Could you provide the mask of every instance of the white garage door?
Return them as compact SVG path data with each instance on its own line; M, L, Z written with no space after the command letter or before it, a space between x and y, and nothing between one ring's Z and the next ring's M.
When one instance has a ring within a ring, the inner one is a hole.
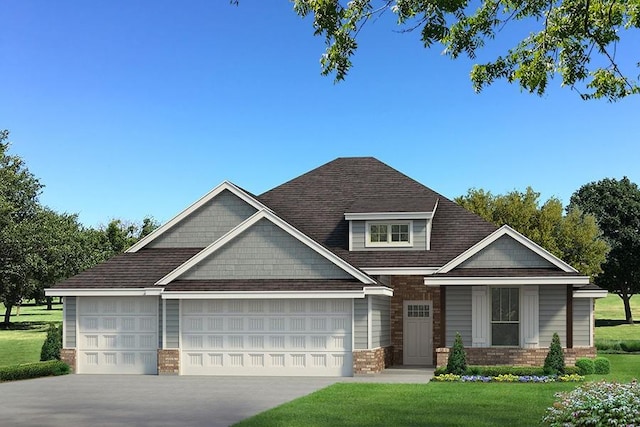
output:
M181 307L182 347L181 374L202 375L271 375L294 376L352 376L351 327L351 300L183 300Z
M79 323L78 334L78 373L101 374L105 373L130 374L157 374L158 322L158 297L79 297L78 302Z

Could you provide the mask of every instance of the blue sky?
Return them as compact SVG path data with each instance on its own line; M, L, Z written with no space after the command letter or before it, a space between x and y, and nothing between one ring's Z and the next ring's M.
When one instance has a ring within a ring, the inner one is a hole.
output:
M226 178L256 195L339 156L374 156L450 198L464 194L471 186L499 193L531 186L546 199L554 195L567 204L571 194L583 184L604 178L628 176L633 182L640 183L640 145L637 138L640 96L615 103L585 102L555 79L544 98L521 92L518 87L501 82L475 95L468 77L472 62L464 58L454 61L440 54L441 47L425 50L415 34L400 34L390 19L381 19L364 29L352 71L345 82L335 85L331 77L321 77L319 61L324 41L314 36L310 20L297 17L288 1L242 0L238 8L225 1L85 1L5 0L0 28L0 128L11 130L12 152L24 158L31 171L46 185L40 201L59 211L78 213L85 224L93 227L115 218L137 221L150 214L163 223ZM492 45L484 54L491 56Z

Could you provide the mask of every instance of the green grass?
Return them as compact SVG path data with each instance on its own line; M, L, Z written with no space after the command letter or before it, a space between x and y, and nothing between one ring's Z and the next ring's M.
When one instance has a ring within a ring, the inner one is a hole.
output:
M46 336L49 323L61 323L62 319L62 305L58 304L54 304L51 311L46 310L46 306L38 306L27 304L20 307L20 315L17 315L17 310L13 307L11 318L11 325L9 330L0 330L0 366L5 366L17 364L30 363L39 361L41 348ZM0 304L0 313L4 314L4 305Z
M239 423L235 427L272 426L386 426L392 425L413 426L500 426L504 425L537 426L548 407L553 404L556 392L573 390L575 383L524 384L516 383L443 383L431 382L427 384L385 384L339 383L257 415ZM612 365L612 373L607 375L591 375L587 379L592 382L602 379L620 381L629 381L639 376L640 355L606 355Z
M610 294L605 298L596 300L595 313L596 322L595 333L595 337L596 341L605 340L640 340L640 322L637 321L632 325L626 323L625 319L623 301L616 295ZM640 318L640 295L634 295L631 299L631 310L635 317Z

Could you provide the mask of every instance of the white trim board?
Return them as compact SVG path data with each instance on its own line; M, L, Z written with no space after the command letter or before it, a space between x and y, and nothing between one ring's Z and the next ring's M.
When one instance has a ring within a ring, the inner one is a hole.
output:
M447 273L484 249L501 237L506 235L512 238L521 244L560 269L565 272L577 272L577 270L523 235L507 225L504 225L464 252L443 266L437 273Z
M585 285L589 284L589 276L558 276L556 277L425 277L423 283L428 286L474 285L494 285L496 286L511 285Z
M198 209L221 193L226 190L238 197L245 202L252 206L257 210L268 209L267 207L231 182L227 181L223 182L210 191L191 205L185 209L169 221L161 226L129 248L125 252L129 253L136 252L163 234L190 215Z
M83 289L60 289L56 288L52 289L45 289L45 295L54 297L65 296L79 296L77 297L86 296L155 296L159 295L163 292L163 288L155 287L157 288L101 288L91 289L87 288Z
M431 275L437 272L441 267L365 267L360 269L368 274L373 275Z
M361 282L367 284L375 284L376 282L366 274L351 265L321 245L281 219L270 210L262 209L231 230L216 241L174 270L159 280L155 285L166 285L179 277L219 249L228 243L262 219L268 220L343 270Z
M412 220L423 219L430 220L433 216L433 212L372 212L368 213L345 213L345 220L349 221L354 220L376 221L380 220L384 221L391 220Z

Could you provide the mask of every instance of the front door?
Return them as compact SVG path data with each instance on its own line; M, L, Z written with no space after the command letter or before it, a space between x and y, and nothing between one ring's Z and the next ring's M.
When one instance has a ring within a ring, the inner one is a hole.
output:
M403 314L403 365L433 365L432 324L432 301L404 301Z

